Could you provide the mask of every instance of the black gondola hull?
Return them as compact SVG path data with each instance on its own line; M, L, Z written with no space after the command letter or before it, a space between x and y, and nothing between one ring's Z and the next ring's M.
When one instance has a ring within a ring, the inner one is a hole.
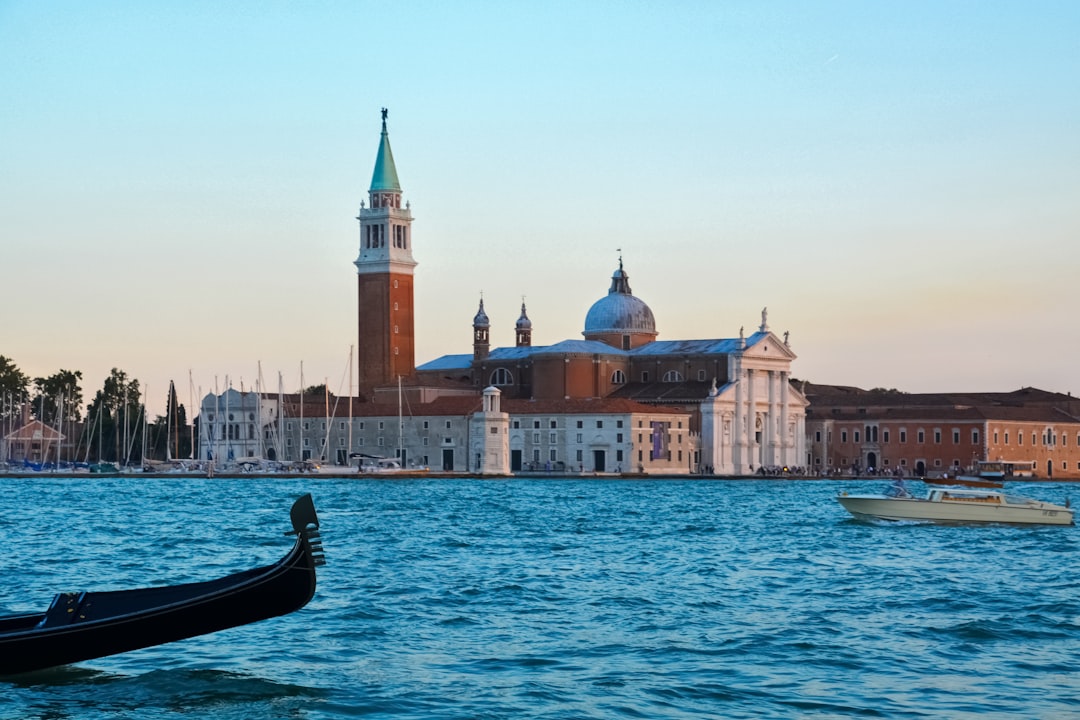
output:
M0 618L0 676L64 665L177 641L290 613L304 607L314 595L316 584L315 566L323 563L314 510L311 505L311 519L297 528L297 540L290 552L278 563L205 582L153 588L60 595L47 613L25 614ZM296 502L310 504L310 495ZM294 505L294 528L297 523Z

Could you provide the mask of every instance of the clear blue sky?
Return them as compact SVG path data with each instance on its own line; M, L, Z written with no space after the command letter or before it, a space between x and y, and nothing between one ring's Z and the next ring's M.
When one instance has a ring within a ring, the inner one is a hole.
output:
M471 320L483 291L494 345L510 345L522 295L534 324L534 345L579 337L589 305L605 294L621 248L634 292L654 309L661 339L731 337L756 328L765 305L773 331L791 331L795 376L818 382L919 390L1005 391L1028 385L1079 392L1080 137L1080 2L652 2L484 3L0 2L0 229L5 297L0 351L31 376L81 369L88 400L115 366L149 388L151 412L161 412L170 378L182 398L262 377L273 391L280 371L287 389L323 382L345 393L349 347L355 343L357 211L370 182L384 105L401 183L415 215L417 362L471 350Z

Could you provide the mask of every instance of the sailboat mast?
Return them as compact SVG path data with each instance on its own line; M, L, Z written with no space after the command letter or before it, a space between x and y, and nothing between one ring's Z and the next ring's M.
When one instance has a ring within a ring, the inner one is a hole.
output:
M304 385L303 362L301 360L300 367L300 448L299 452L301 461L306 460L304 456L304 447L303 443L304 439L304 429L303 425L304 411Z
M189 424L191 436L191 440L189 452L189 459L194 459L195 439L195 425L193 421ZM194 412L193 393L193 379L191 370L189 368L189 412ZM199 414L201 415L201 409Z
M351 466L351 462L350 457L353 451L353 443L352 439L353 425L353 355L354 347L351 344L349 358L349 415L348 434L346 458L346 464Z

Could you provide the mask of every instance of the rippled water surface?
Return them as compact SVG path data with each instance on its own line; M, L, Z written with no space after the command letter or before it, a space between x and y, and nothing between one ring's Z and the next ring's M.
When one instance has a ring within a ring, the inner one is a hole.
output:
M3 612L43 609L57 590L126 588L207 579L277 559L288 550L288 509L295 496L311 491L319 512L327 558L313 602L297 613L209 636L0 681L0 718L549 718L1080 718L1080 553L1076 528L953 527L866 524L853 521L834 499L837 490L871 490L876 482L529 480L336 480L312 478L232 480L82 479L0 479L0 538L6 551L0 605ZM1078 486L1041 484L1029 490L1040 499L1063 501Z

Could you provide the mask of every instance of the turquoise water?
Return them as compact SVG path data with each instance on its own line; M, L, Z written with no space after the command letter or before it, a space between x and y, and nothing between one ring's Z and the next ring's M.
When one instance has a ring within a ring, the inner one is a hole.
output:
M833 498L838 490L868 491L881 482L525 480L81 479L0 479L0 539L7 550L0 599L3 613L41 608L60 590L111 589L205 579L275 560L290 546L288 509L295 496L311 491L319 512L327 558L313 602L292 615L160 647L0 681L0 718L304 718L1080 718L1080 550L1076 528L885 526L854 522ZM1080 486L1040 483L1030 494L1059 503Z

